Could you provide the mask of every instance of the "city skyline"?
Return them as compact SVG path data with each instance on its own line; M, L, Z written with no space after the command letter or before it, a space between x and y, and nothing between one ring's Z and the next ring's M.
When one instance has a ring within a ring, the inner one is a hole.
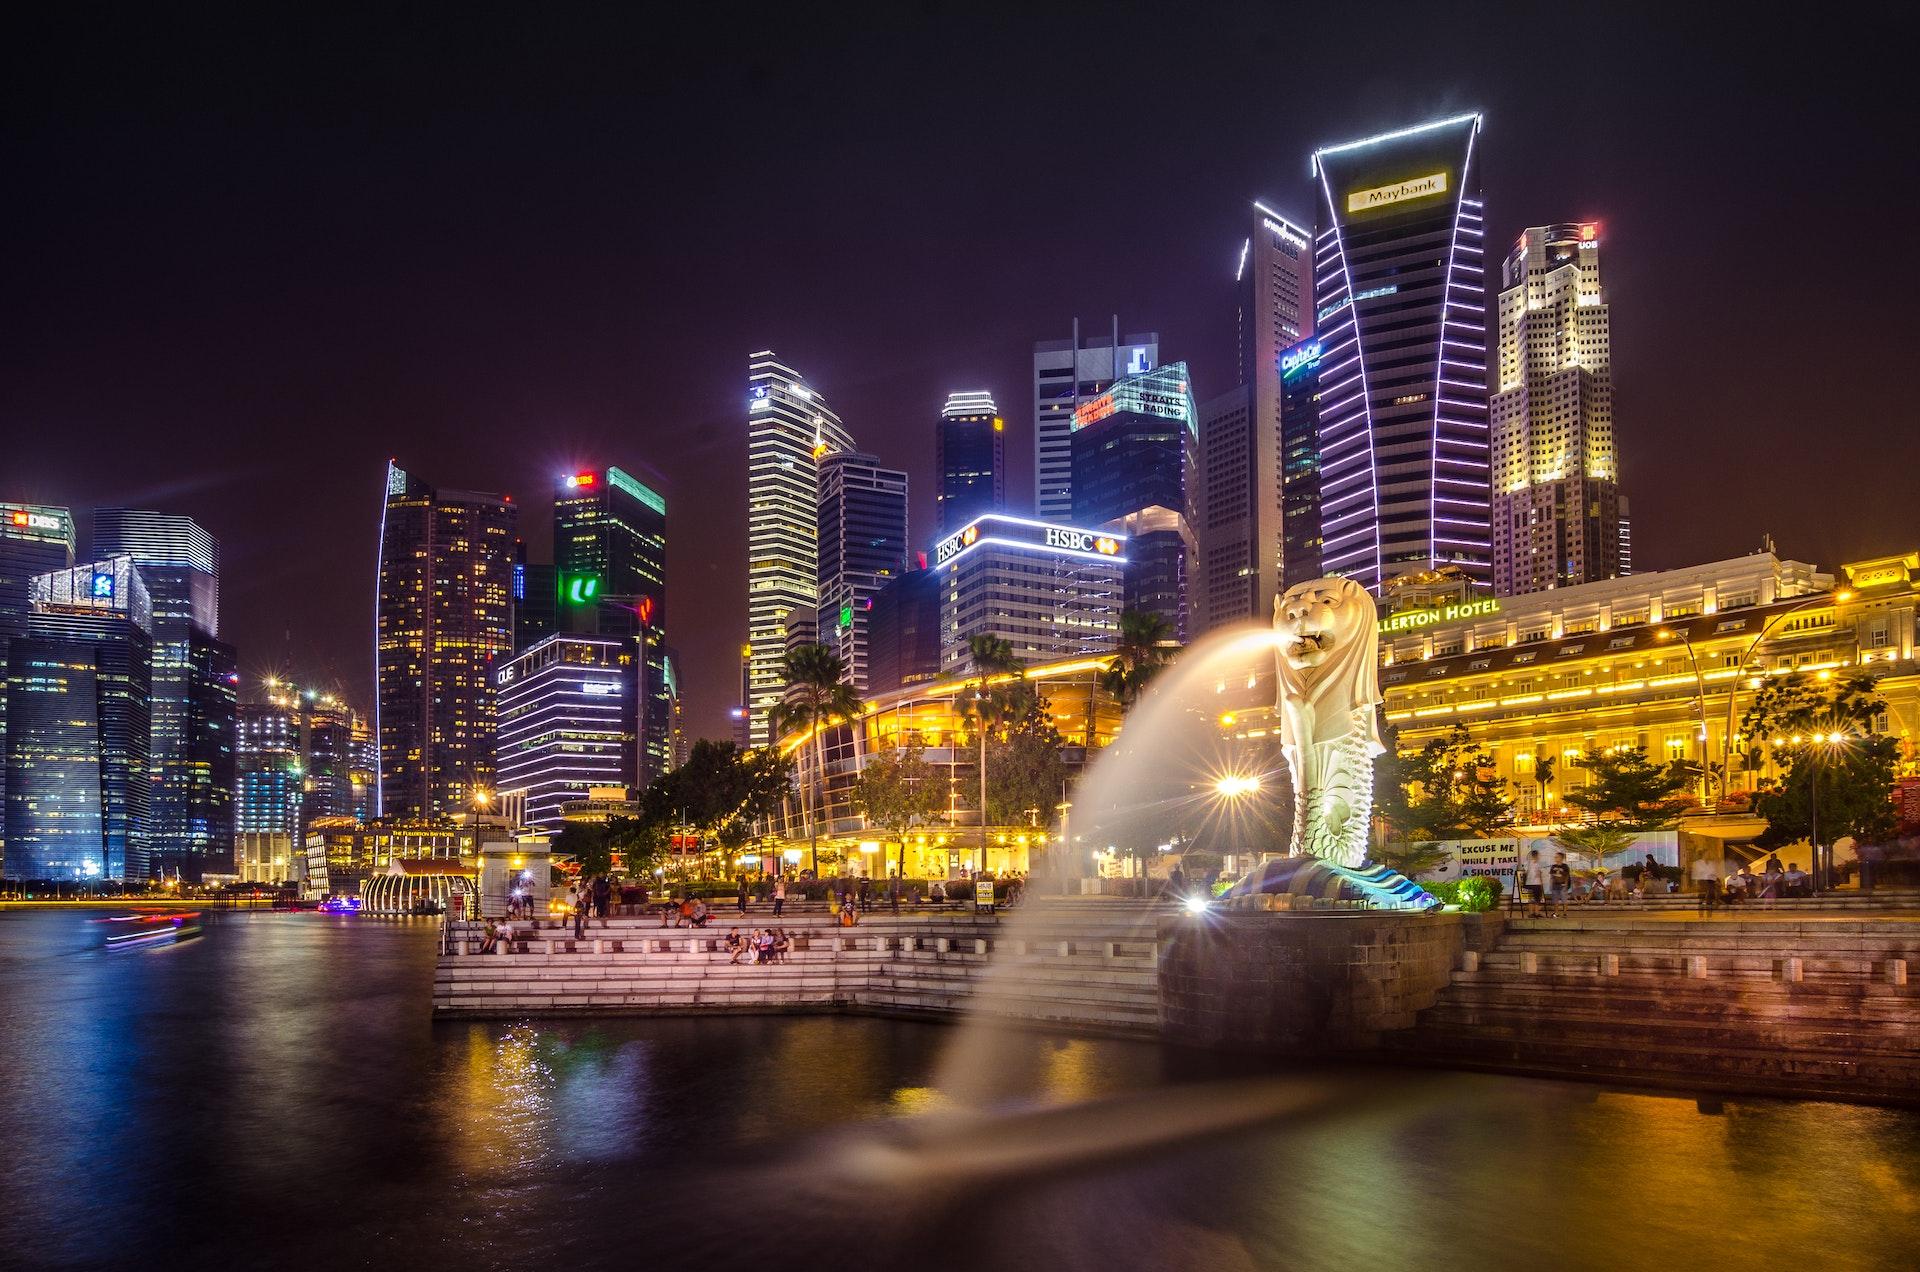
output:
M929 216L956 258L919 264L945 286L933 320L906 333L869 282L822 300L836 276L885 279L906 249L901 237L811 220L782 241L809 259L779 266L764 289L726 270L667 329L612 308L581 267L596 260L637 281L674 270L612 243L584 192L563 181L564 206L587 215L588 242L556 258L515 252L544 214L462 227L456 241L473 251L501 232L513 258L499 304L529 300L578 340L574 356L485 336L494 301L462 320L445 289L403 304L382 289L383 254L339 290L297 268L286 292L311 304L311 319L236 322L245 257L216 250L212 287L173 278L144 228L103 254L127 282L106 323L79 339L76 311L46 292L105 222L87 183L150 173L150 161L108 145L100 173L27 215L71 214L72 227L47 232L48 261L28 266L20 309L41 315L18 351L5 417L14 444L5 499L73 508L89 543L88 509L119 504L191 516L223 542L223 630L248 675L289 667L371 706L367 581L375 555L371 474L393 453L441 485L515 493L534 559L546 559L544 494L558 473L627 464L681 509L670 567L678 633L713 633L699 644L682 637L692 733L722 737L737 690L737 635L744 630L740 356L771 346L829 397L863 447L910 473L912 549L932 540L933 459L919 423L948 392L984 388L1008 409L1009 508L1031 511L1031 421L1023 410L1032 344L1117 311L1128 329L1159 332L1160 358L1189 360L1202 401L1231 389L1232 312L1223 306L1253 196L1293 219L1313 219L1306 156L1314 147L1475 107L1483 111L1488 255L1501 258L1524 226L1596 221L1607 235L1623 485L1632 494L1637 571L1739 554L1772 532L1783 553L1831 564L1898 548L1897 495L1917 444L1897 388L1897 276L1868 279L1848 333L1804 330L1817 280L1783 277L1734 315L1720 293L1769 224L1813 224L1815 200L1890 179L1867 159L1875 121L1842 134L1820 103L1756 139L1738 105L1760 95L1768 64L1709 68L1708 85L1686 90L1659 82L1632 101L1601 87L1551 127L1529 118L1535 94L1495 73L1518 37L1489 22L1478 38L1492 46L1388 87L1373 79L1335 90L1346 53L1302 77L1318 87L1315 109L1262 116L1258 135L1215 140L1209 116L1254 118L1252 99L1218 90L1142 123L1149 141L1205 136L1174 215L1156 198L1083 190L1071 201L1024 199L975 244L946 229L926 176L907 170L889 192L913 221ZM1821 180L1771 185L1766 215L1730 194L1774 146L1837 138ZM116 108L104 99L89 120L44 122L8 143L28 173L47 170L60 138L101 129ZM223 368L182 347L163 365L128 326L177 312ZM671 211L648 223L709 265L732 214L696 232ZM243 207L290 187L281 163L243 152ZM1810 445L1829 484L1813 499L1776 456ZM313 321L350 334L345 348L295 357L291 339ZM1653 454L1654 439L1718 459L1713 481ZM156 218L211 251L207 228L178 221L190 204L166 195ZM443 205L445 187L394 174L416 213ZM1778 348L1792 322L1797 360L1823 368L1821 377L1781 377ZM1625 64L1627 29L1606 27L1595 64ZM445 283L471 263L452 249L419 267ZM299 155L324 169L345 160L302 131ZM1815 379L1848 386L1848 409L1836 412ZM468 180L497 169L469 155L455 166ZM109 443L80 456L69 439L86 431ZM1712 99L1704 119L1682 114L1694 91ZM675 151L669 169L690 177L707 169ZM110 381L81 371L105 357L120 370ZM959 159L975 144L950 132L939 139ZM677 373L663 378L640 367L665 355Z

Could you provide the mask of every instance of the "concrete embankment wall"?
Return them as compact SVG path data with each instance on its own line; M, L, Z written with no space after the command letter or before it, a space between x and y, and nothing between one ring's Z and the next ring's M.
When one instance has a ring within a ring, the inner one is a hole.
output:
M1158 974L1165 1037L1169 1040L1203 1046L1299 1055L1373 1050L1385 1033L1408 1028L1448 984L1466 952L1491 949L1503 926L1498 915L1437 914L1426 915L1362 911L1289 914L1227 912L1210 915L1205 923L1173 921L1163 924Z
M951 915L874 916L852 931L831 926L824 916L784 920L798 939L787 964L728 963L722 925L697 932L620 919L577 942L550 928L500 954L441 957L433 1010L442 1017L729 1012L860 1011L940 1019L968 1012L1017 1023L1283 1056L1355 1055L1642 1084L1904 1102L1920 1096L1920 920L1813 912L1699 920L1673 915L1615 913L1557 920L1370 912L1188 912L1129 901L1050 902L1016 919Z
M1150 907L1092 904L1026 917L1016 927L1006 918L965 915L870 916L857 927L843 930L822 916L786 916L781 921L795 940L786 962L772 965L731 962L723 944L729 924L719 921L705 929L661 928L656 921L615 919L575 942L567 930L543 929L491 956L468 952L439 959L433 1008L440 1017L857 1010L941 1018L974 1008L1013 1021L1140 1037L1157 1036L1160 1022L1156 976L1156 932ZM461 934L468 951L477 950L477 933L469 929ZM745 926L772 921L755 914Z

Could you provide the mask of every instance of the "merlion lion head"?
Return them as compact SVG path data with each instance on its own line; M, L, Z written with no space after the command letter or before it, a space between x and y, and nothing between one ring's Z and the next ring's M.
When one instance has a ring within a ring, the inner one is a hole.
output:
M1326 578L1295 585L1275 600L1273 626L1280 639L1280 657L1290 670L1300 674L1331 661L1346 661L1345 656L1363 643L1369 656L1377 649L1375 609L1372 597L1357 584L1348 579Z
M1371 707L1379 700L1377 615L1373 596L1350 579L1324 578L1295 585L1276 599L1272 624L1278 640L1277 659L1285 741L1325 741L1350 730L1349 716L1355 707ZM1315 737L1288 739L1289 727L1306 727Z

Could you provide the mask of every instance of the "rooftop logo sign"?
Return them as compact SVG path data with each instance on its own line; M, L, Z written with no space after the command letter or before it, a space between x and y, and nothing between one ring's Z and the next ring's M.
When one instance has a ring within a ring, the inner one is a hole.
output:
M1374 209L1397 203L1444 194L1448 188L1448 173L1442 171L1389 185L1348 192L1346 199L1346 211L1350 214Z
M1392 615L1379 621L1379 632L1384 635L1419 629L1450 622L1500 613L1502 608L1499 599L1487 598L1447 604L1443 606L1421 610L1407 611Z

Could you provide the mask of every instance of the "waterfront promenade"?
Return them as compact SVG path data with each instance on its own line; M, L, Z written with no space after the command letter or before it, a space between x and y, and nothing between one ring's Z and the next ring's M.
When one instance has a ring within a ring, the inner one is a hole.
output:
M875 913L850 930L818 912L784 916L794 947L784 964L730 963L725 934L775 922L768 913L719 913L706 929L662 927L657 918L615 918L574 940L569 927L544 926L483 956L477 924L455 928L456 953L438 958L433 1007L437 1017L842 1012L952 1019L969 1012L1002 1022L1291 1055L1329 1054L1660 1086L1907 1103L1920 1099L1920 910L1845 898L1707 917L1668 907L1595 907L1565 919L1317 913L1207 912L1119 899L1048 899L1021 915ZM1196 1027L1194 967L1221 969L1233 984L1198 1006L1211 1016Z

